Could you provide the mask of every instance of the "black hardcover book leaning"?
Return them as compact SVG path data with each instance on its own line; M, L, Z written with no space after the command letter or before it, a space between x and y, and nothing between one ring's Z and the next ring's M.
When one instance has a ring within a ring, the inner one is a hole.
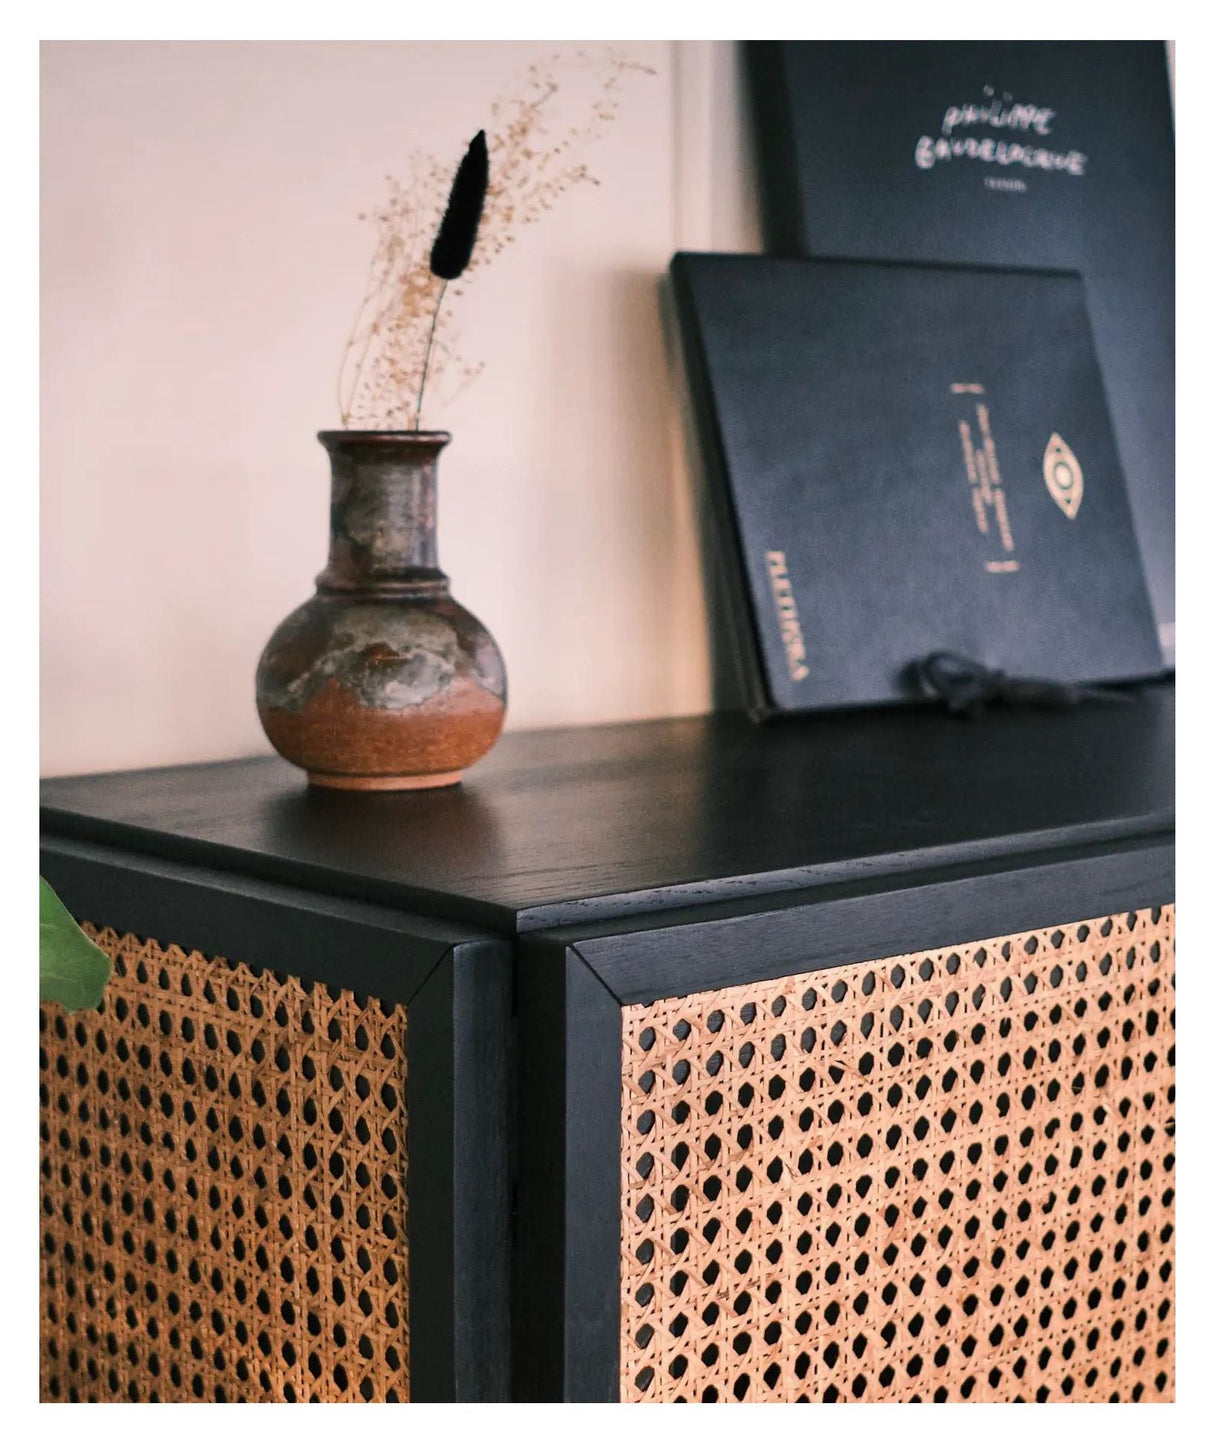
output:
M888 702L915 695L908 666L944 649L1012 674L1061 681L1131 680L1159 672L1162 660L1078 276L989 270L680 254L670 266L693 401L720 537L751 706L759 714Z
M1075 270L1084 275L1092 325L1162 644L1171 662L1174 622L1174 144L1166 54L1162 41L751 42L749 46L768 249L786 255Z

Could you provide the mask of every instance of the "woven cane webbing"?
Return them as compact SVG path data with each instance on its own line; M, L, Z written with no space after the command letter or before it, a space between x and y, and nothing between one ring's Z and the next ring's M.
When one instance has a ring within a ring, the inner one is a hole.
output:
M405 1010L282 975L86 927L116 962L101 1011L68 1015L49 1005L41 1013L41 1393L43 1400L406 1400L408 1391L407 1268L405 1218Z
M623 1043L621 1400L1164 1400L1173 1397L1174 1037L1173 910L1169 907L624 1008Z

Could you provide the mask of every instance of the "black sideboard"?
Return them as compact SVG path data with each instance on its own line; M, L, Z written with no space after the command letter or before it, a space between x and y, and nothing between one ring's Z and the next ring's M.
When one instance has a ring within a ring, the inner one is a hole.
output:
M42 872L117 960L103 1010L73 1017L43 1008L42 1396L47 1399L1056 1399L1155 1399L1172 1395L1173 689L1159 683L1118 704L954 720L924 709L815 717L759 728L732 716L509 734L458 789L393 795L312 792L276 757L44 782Z

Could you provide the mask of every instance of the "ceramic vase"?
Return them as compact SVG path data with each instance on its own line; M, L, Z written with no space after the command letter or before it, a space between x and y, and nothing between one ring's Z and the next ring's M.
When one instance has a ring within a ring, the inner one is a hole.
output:
M501 653L487 629L451 596L448 578L438 567L436 541L437 460L451 436L444 432L325 431L318 437L329 453L332 473L328 564L316 579L316 593L278 625L261 656L256 679L257 710L268 738L281 755L304 770L313 785L358 790L405 790L453 785L491 748L500 733L506 709L506 679Z

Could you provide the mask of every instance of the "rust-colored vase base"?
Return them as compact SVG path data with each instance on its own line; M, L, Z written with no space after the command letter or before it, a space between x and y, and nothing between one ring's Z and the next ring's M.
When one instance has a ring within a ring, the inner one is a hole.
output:
M455 785L461 782L464 772L460 771L413 776L362 776L320 773L307 771L308 780L311 785L334 789L365 791L394 791L432 789Z

